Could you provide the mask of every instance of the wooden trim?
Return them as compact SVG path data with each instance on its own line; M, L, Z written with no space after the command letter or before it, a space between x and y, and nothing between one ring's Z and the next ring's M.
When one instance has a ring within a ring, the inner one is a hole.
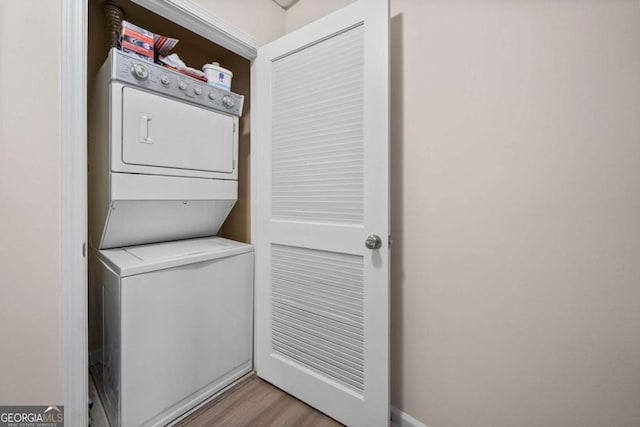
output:
M247 33L229 24L188 0L131 0L135 3L167 19L180 25L205 38L247 59L252 60L257 56L257 47L265 44Z
M393 406L390 407L391 413L391 427L428 427L418 420L414 418L408 414Z
M87 425L88 368L87 355L87 317L86 200L86 60L87 48L86 44L88 0L62 0L61 47L61 231L61 385L62 403L65 407L65 422L69 425Z

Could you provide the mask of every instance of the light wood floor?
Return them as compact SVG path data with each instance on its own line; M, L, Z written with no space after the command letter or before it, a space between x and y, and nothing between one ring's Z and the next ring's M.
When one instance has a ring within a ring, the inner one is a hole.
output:
M221 395L213 399L197 411L175 425L183 427L326 427L335 427L343 425L334 420L259 378L253 374Z
M174 425L183 427L338 427L343 425L279 389L251 374L247 376L221 394L213 398L196 411ZM95 389L102 386L102 373L99 365L93 365L90 370L91 377L90 388L94 407L91 411L92 420L91 427L108 427L108 423L100 400Z

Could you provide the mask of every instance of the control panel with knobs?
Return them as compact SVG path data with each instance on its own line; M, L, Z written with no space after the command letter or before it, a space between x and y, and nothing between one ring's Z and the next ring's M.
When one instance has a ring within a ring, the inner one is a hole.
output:
M144 81L148 79L149 77L149 71L145 65L138 63L134 63L132 67L131 68L131 72L134 77L138 80Z
M157 64L140 62L140 60L113 48L109 54L113 59L111 73L113 79L123 82L132 87L138 87L148 91L153 91L186 102L241 117L244 100L243 96L189 77Z
M223 103L225 107L229 109L232 108L235 104L235 102L231 96L227 95L225 95L222 100Z

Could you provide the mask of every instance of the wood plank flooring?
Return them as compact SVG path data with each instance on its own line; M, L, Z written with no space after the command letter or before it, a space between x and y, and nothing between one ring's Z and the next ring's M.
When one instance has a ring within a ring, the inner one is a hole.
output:
M343 425L259 378L254 374L234 386L226 392L207 403L197 411L175 424L182 427L323 427L338 427Z
M338 427L343 425L270 384L262 380L253 373L242 379L227 390L212 399L193 413L178 421L175 425L183 427ZM100 399L95 389L102 386L102 374L100 365L93 365L90 369L90 389L94 406L91 412L92 420L91 427L109 427Z

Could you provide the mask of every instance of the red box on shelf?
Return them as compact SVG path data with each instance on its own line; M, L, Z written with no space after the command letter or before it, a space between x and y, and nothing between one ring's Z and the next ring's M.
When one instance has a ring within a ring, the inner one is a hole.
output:
M152 62L154 61L154 35L153 33L126 21L122 21L122 26L120 34L120 49L124 52L136 55L142 59Z

